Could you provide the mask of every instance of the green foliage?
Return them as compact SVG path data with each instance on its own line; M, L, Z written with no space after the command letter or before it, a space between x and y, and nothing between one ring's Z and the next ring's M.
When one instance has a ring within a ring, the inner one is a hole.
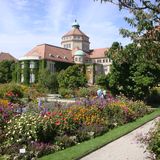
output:
M109 76L109 84L113 93L122 93L128 97L138 99L145 99L149 94L152 87L157 86L160 81L160 56L159 58L160 47L154 44L154 42L147 42L141 46L137 46L135 43L127 45L125 48L121 48L118 52L117 54L112 57L112 54L111 55L112 59L114 57L110 75ZM113 52L113 48L109 49L112 51L111 53Z
M24 76L24 82L22 82L26 85L29 85L30 82L28 81L30 81L29 76L30 76L29 73L30 75L29 71L30 67L29 69L29 61L24 61L24 67L22 73Z
M109 55L113 61L113 65L110 76L110 85L113 93L122 93L131 98L132 97L136 99L145 99L149 95L150 89L157 85L160 81L160 39L160 33L159 26L160 16L159 18L160 10L160 1L153 1L143 0L139 1L131 0L100 0L102 1L109 2L118 5L120 10L127 9L131 15L130 17L125 17L125 21L133 28L133 30L121 29L120 32L124 37L130 37L134 42L133 44L126 46L124 50L119 43L115 42L109 51Z
M108 87L109 83L108 80L108 76L103 74L102 74L96 77L96 84L101 86L109 88Z
M61 72L59 71L64 70L68 68L68 67L73 65L73 64L62 62L55 62L56 73L57 72Z
M147 145L148 143L148 149L152 152L150 153L154 153L155 154L155 158L158 160L160 159L160 135L159 137L160 133L160 122L158 122L156 126L157 127L155 131L151 131L150 134L150 136L148 140L146 136Z
M3 142L0 147L0 153L5 154L9 154L11 159L15 159L15 156L17 156L21 159L19 152L19 148L26 148L27 153L23 154L29 159L32 159L32 157L38 157L44 154L50 153L73 145L84 140L93 138L104 133L106 131L115 126L130 122L134 120L138 117L148 113L149 108L140 103L134 102L138 104L134 106L132 111L129 102L113 101L110 102L106 101L104 107L100 107L100 103L103 103L101 98L99 103L88 103L91 104L87 107L83 105L73 104L72 106L63 108L55 109L50 112L46 111L36 112L27 112L16 116L12 118L6 123L4 127ZM139 103L142 106L139 108L144 108L144 110L141 109L139 110L134 108L139 107ZM141 110L143 113L137 113Z
M138 40L138 37L141 37L142 40L142 35L144 35L145 33L144 39L149 39L156 40L160 41L160 32L157 32L155 29L156 25L159 25L160 17L158 16L160 13L160 2L157 0L156 1L142 0L138 1L134 0L120 0L122 1L116 0L101 0L101 2L105 1L106 2L110 2L117 5L117 7L118 5L120 10L125 9L129 10L130 14L134 15L133 16L132 18L125 17L126 22L132 27L137 29L133 31L132 31L124 29L121 29L121 34L125 37L130 37L135 40ZM146 31L151 31L149 32L153 34L146 34L145 35Z
M59 73L58 78L58 82L60 87L63 88L68 88L72 89L77 88L83 86L85 86L87 82L85 75L84 75L81 67L77 65L72 66L69 67L65 70L63 70Z
M79 88L79 89L77 93L78 97L85 97L89 96L89 92L88 88L84 87L83 87Z
M41 117L38 117L38 115L27 114L23 114L23 115L15 117L8 122L6 130L7 135L7 140L9 144L19 143L21 144L28 143L28 141L37 140L36 130L38 129L37 127L38 119L40 122Z
M42 69L41 71L40 69L38 80L39 85L41 88L45 88L47 89L52 93L54 93L58 91L58 84L57 77L57 73L51 73L46 69Z
M1 62L0 63L0 83L7 83L12 81L12 75L15 69L15 62L13 61L3 61Z
M98 86L93 86L89 87L80 87L79 89L75 90L75 93L76 97L88 97L93 98L91 97L96 97L97 95Z
M65 98L69 98L73 97L74 93L74 91L70 89L66 88L60 88L59 87L58 92L61 96Z
M151 104L155 104L154 105L156 104L159 105L160 103L160 87L156 87L152 89L151 88L150 94L147 98L147 103Z
M12 92L15 96L17 93L18 97L16 98L21 98L25 95L24 94L22 86L15 83L8 83L10 84L6 84L0 85L0 98L5 99L10 98L6 95L10 92Z

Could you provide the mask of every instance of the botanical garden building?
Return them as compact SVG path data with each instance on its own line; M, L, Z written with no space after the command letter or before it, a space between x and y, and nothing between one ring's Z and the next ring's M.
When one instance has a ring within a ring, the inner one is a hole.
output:
M88 81L89 84L93 84L95 81L95 77L100 74L108 74L110 70L111 60L106 56L108 49L106 48L90 49L90 44L89 37L84 33L80 30L80 26L77 22L76 19L75 21L72 25L72 29L68 32L62 36L61 47L48 44L41 44L36 46L31 50L23 57L19 58L19 70L20 68L19 77L18 75L19 79L18 81L22 83L36 83L38 79L38 74L41 69L47 68L50 72L54 73L66 68L71 65L76 64L82 65L85 66L86 70L86 74Z

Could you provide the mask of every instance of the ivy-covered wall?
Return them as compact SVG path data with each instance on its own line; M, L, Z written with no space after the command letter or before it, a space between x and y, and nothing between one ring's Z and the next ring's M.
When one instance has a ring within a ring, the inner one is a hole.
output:
M28 85L30 84L30 75L32 72L35 76L35 83L38 82L39 66L39 61L35 60L22 60L24 61L19 61L16 65L16 76L13 78L15 79L17 83L21 83L21 78L22 74L24 78L23 84ZM30 68L30 62L33 62L34 64L34 68ZM22 63L24 66L25 67L22 67Z
M20 83L20 77L21 73L20 66L20 62L16 62L15 67L15 69L12 74L12 81L15 82Z
M43 59L44 60L40 60L39 63L39 71L46 68L47 66L47 61Z
M21 76L23 73L24 79L24 80L23 84L28 85L30 84L30 74L32 74L32 72L35 76L35 83L39 82L38 81L39 74L41 71L42 70L47 68L47 60L22 60L24 61L20 61L17 63L16 70L16 74L15 78L18 83L21 83ZM74 64L63 62L54 62L55 72L59 72L64 69L68 68L70 66L74 65ZM30 68L30 62L34 62L34 68ZM83 66L83 73L85 70L85 65L81 65ZM22 67L22 62L24 65L23 69Z
M26 60L22 62L24 62L24 67L21 73L22 75L23 73L24 79L24 84L27 85L29 84L29 79L30 81L29 76L29 71L30 73L29 68L29 61Z

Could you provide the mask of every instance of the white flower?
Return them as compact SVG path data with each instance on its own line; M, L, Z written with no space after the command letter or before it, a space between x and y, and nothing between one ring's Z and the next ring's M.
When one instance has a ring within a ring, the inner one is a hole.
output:
M92 131L87 133L91 136L95 135L94 134L94 132L93 133Z

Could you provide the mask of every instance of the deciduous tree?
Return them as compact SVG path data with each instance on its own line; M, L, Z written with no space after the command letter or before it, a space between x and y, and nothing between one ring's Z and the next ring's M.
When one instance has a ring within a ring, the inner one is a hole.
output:
M76 88L83 86L85 86L87 82L86 78L83 72L82 66L74 65L69 67L65 70L63 70L59 73L58 78L58 82L60 87L65 88L73 89Z

